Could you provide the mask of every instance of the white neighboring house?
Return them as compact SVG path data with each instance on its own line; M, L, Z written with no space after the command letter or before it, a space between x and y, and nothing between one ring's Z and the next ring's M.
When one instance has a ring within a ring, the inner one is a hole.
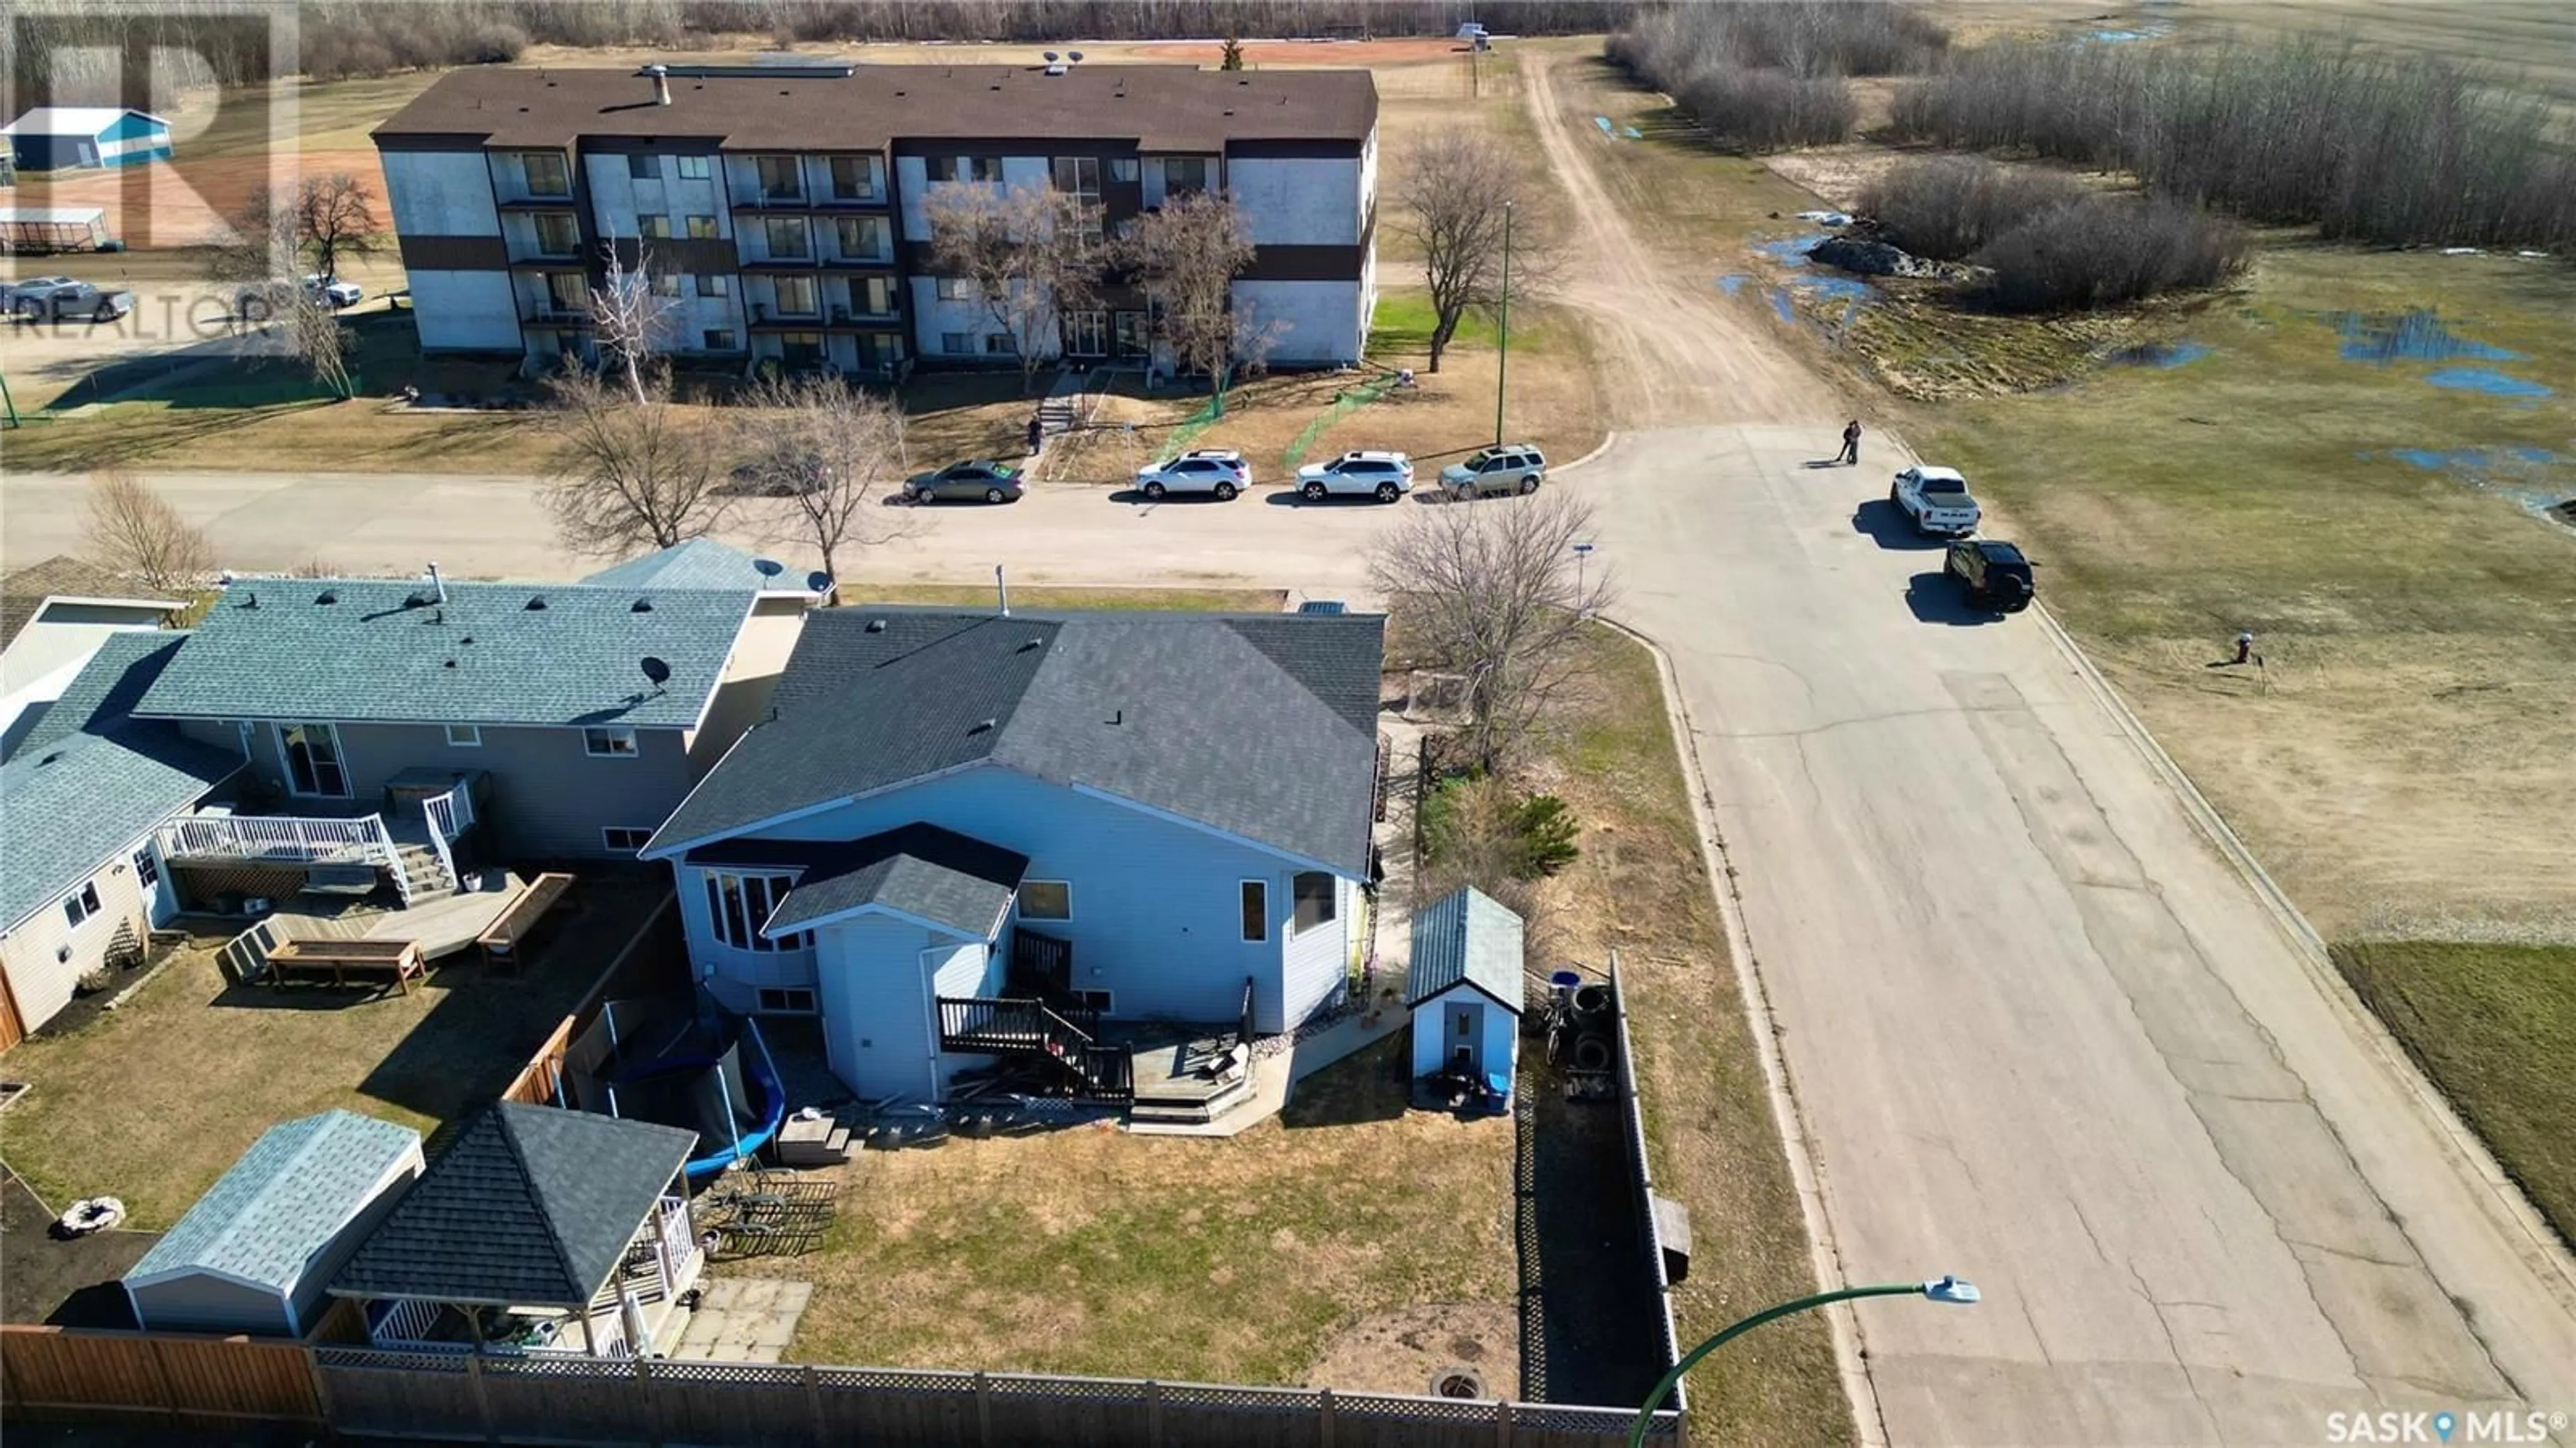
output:
M1072 1093L1116 1101L1126 1062L1097 1060L1096 1024L1119 1019L1240 1024L1264 1034L1289 1030L1344 997L1357 951L1370 872L1383 619L1360 615L984 614L857 605L812 617L776 692L777 717L754 727L658 831L644 855L673 864L691 955L705 989L733 1010L820 1016L832 1069L863 1097L941 1098L958 1072L1009 1055L1049 1056L1080 1078Z

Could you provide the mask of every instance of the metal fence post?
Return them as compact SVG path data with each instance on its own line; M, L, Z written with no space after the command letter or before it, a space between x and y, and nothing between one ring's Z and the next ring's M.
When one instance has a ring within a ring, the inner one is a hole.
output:
M1162 1406L1159 1385L1157 1380L1147 1380L1144 1384L1144 1396L1147 1409L1147 1436L1148 1448L1162 1448L1163 1438Z
M1333 1390L1327 1387L1319 1390L1317 1403L1318 1411L1319 1448L1334 1448L1336 1410Z
M828 1425L818 1370L813 1365L804 1365L801 1370L801 1379L807 1399L815 1448L830 1448Z
M1496 1399L1496 1442L1499 1448L1510 1448L1514 1441L1514 1416L1512 1403L1506 1399Z
M984 1448L992 1448L993 1443L992 1430L990 1384L987 1373L979 1369L974 1373L973 1382L975 1393L978 1430L978 1443Z
M466 1374L484 1439L497 1444L500 1440L484 1377L482 1355L478 1350L466 1354Z

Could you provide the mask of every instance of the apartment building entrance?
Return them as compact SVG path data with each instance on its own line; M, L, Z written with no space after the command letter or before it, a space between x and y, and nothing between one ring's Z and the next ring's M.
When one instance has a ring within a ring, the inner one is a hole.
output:
M1123 310L1114 314L1115 357L1122 361L1142 361L1150 355L1150 335L1147 312Z
M1098 358L1108 355L1109 321L1107 313L1096 310L1071 312L1064 315L1062 326L1064 352L1069 358Z

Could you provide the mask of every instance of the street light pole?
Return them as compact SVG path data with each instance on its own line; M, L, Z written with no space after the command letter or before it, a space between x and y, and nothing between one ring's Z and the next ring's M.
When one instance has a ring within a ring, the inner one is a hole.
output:
M1935 1280L1854 1287L1815 1294L1779 1304L1734 1323L1695 1348L1663 1375L1633 1421L1629 1437L1630 1448L1642 1448L1654 1412L1664 1402L1679 1379L1709 1353L1740 1335L1776 1319L1842 1301L1878 1296L1921 1296L1930 1301L1969 1306L1980 1300L1980 1293L1972 1284L1947 1275Z
M1502 266L1496 411L1494 445L1498 447L1504 444L1504 412L1508 357L1512 212L1512 203L1508 199L1504 202Z

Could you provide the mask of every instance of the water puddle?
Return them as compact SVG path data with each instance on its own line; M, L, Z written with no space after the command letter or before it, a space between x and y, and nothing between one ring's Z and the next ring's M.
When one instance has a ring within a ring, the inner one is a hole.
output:
M2148 367L2165 370L2181 367L2212 355L2215 349L2208 344L2192 341L2144 343L2121 349L2104 358L2106 365L2117 367Z
M2542 384L2515 377L2489 368L2442 368L2427 375L2425 381L2435 386L2455 390L2472 391L2492 396L2522 399L2537 399L2554 396L2554 389Z
M2097 44L2123 44L2140 42L2161 38L2171 33L2172 26L2169 22L2157 21L2146 23L2136 28L2100 29L2089 32L2082 38L2087 42Z
M2494 361L2522 361L2520 354L2455 333L2432 309L2415 309L2394 317L2345 312L2335 315L2334 322L2342 341L2339 353L2344 360L2386 365L2398 361L2442 362L2463 359Z
M1787 288L1783 287L1775 287L1769 290L1769 300L1775 312L1783 322L1794 325L1798 319L1793 301Z
M1817 274L1795 278L1788 284L1798 292L1843 300L1857 304L1876 300L1876 290L1866 281L1851 277Z
M1737 295L1749 278L1742 274L1728 274L1717 277L1715 283L1724 295L1731 297Z
M1596 115L1594 119L1597 126L1606 137L1616 138L1617 132L1613 122L1606 116Z
M1828 238L1823 231L1790 238L1755 243L1752 248L1755 253L1779 265L1793 267L1802 267L1808 264L1810 252Z
M2363 451L2356 454L2362 461L2390 458L2426 472L2439 472L2462 481L2478 491L2507 500L2531 515L2563 525L2571 522L2570 508L2576 508L2576 479L2569 478L2568 460L2548 449L2532 446L2504 446L2453 449L2395 448L2380 452Z
M1632 140L1638 140L1643 138L1642 133L1639 129L1633 126L1621 126L1621 133L1624 138Z

